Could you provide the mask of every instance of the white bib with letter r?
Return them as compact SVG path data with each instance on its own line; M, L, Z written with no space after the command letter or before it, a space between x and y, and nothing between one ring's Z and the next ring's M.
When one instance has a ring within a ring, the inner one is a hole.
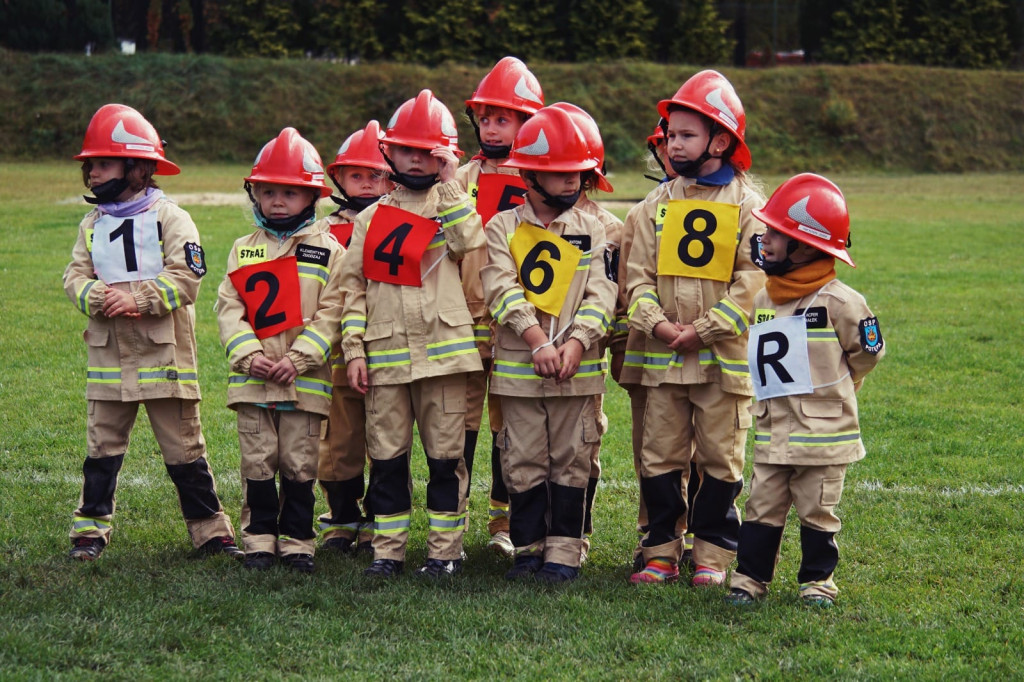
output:
M776 397L813 393L813 386L811 382L807 340L806 320L804 315L777 318L749 327L748 360L756 400L760 401Z

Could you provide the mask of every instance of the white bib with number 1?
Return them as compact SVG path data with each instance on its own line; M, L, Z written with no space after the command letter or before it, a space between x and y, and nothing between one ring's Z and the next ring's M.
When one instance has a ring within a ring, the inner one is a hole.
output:
M155 279L164 268L156 210L150 210L125 218L105 214L96 220L93 228L92 257L95 270L100 279L107 284Z

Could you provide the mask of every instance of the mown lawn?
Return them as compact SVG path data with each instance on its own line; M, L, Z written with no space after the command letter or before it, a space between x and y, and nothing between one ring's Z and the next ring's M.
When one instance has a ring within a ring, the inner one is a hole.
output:
M69 200L82 192L77 167L69 164L0 164L0 655L1 679L320 679L610 679L1019 678L1024 645L1024 580L1022 576L1024 497L1024 372L1021 315L1024 310L1024 178L1018 175L835 177L852 205L854 270L840 265L840 277L866 295L880 321L889 353L859 395L867 459L851 467L843 500L839 601L832 611L810 611L798 604L795 575L800 553L795 518L786 532L776 583L764 605L740 612L723 604L723 590L699 591L683 586L639 588L627 584L636 502L625 392L611 385L606 403L611 425L603 447L604 474L595 513L594 547L581 581L559 589L505 584L505 563L486 552L487 438L478 449L465 573L449 586L421 585L409 577L378 587L361 578L364 561L320 555L315 576L293 575L280 569L256 575L225 559L193 558L173 492L145 419L141 417L121 476L113 542L96 564L68 562L68 528L79 490L84 443L84 319L66 299L59 284L85 205ZM240 491L234 415L224 406L226 369L212 307L231 241L249 228L241 205L187 205L203 235L210 271L197 304L204 428L222 500L237 524ZM168 193L238 192L246 167L206 166L163 181ZM425 464L415 459L416 515L409 559L414 566L423 559ZM621 197L636 197L652 186L636 174L614 178Z

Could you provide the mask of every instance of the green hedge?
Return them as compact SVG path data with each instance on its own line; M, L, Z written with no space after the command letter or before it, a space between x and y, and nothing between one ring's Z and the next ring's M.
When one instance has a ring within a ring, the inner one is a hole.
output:
M473 132L460 111L486 69L452 64L432 68L386 63L355 65L306 60L263 60L163 54L84 56L0 52L0 153L4 159L67 158L78 151L87 122L98 106L115 100L142 110L169 143L168 156L178 162L249 162L263 143L288 124L296 127L315 144L329 162L342 139L373 117L385 123L396 107L425 87L433 89L458 117L463 149L475 151ZM860 170L945 172L949 171L1024 170L1024 73L887 66L804 66L760 70L724 69L744 102L756 172ZM571 101L590 111L601 125L611 165L634 165L645 156L645 139L657 121L656 102L671 95L696 67L622 62L597 64L532 64L550 102Z

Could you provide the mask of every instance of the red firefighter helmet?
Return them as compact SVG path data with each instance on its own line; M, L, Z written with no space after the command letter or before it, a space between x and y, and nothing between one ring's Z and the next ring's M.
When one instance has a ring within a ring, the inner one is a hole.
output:
M458 131L454 118L446 106L428 89L424 89L413 99L408 100L398 107L390 119L382 139L385 143L430 150L440 147L447 147L460 157L463 153L458 147Z
M659 146L665 142L665 132L662 119L660 120L653 130L652 134L647 137L647 142L649 147L655 147Z
M364 129L352 133L342 144L338 150L334 161L325 168L330 175L336 168L343 166L351 166L364 167L384 171L390 170L380 150L380 142L382 135L379 122L375 120L371 120Z
M470 99L466 100L466 106L471 107L478 105L490 105L522 112L528 115L534 115L544 104L544 95L538 80L522 61L515 57L507 56L500 60L480 82Z
M332 191L325 185L323 164L317 150L292 127L286 127L276 137L265 144L254 161L251 174L244 181L251 183L269 183L305 187L318 190L321 198L329 196Z
M837 258L856 268L847 250L849 231L849 214L844 196L836 185L822 176L810 173L802 173L787 180L771 195L763 209L754 208L752 212L756 218L776 230L798 241Z
M583 132L578 128L571 115L562 109L551 107L541 109L521 127L513 143L508 159L501 166L545 172L571 172L593 170L598 163L588 146Z
M175 175L180 173L180 167L165 159L164 144L154 127L136 110L128 106L120 104L107 104L100 108L93 116L87 128L80 153L72 158L76 160L101 157L145 159L156 161L155 175Z
M658 110L662 117L668 120L670 105L679 105L705 115L730 132L736 140L736 146L731 157L731 162L741 170L749 170L751 163L751 153L745 142L746 119L743 106L732 85L722 74L713 70L704 70L694 75L683 84L671 99L659 101Z
M597 181L597 189L606 192L614 192L613 187L604 174L604 165L605 157L603 141L597 123L586 111L574 104L563 102L552 104L551 107L563 110L571 116L574 122L583 134L592 155L598 163L595 169Z

